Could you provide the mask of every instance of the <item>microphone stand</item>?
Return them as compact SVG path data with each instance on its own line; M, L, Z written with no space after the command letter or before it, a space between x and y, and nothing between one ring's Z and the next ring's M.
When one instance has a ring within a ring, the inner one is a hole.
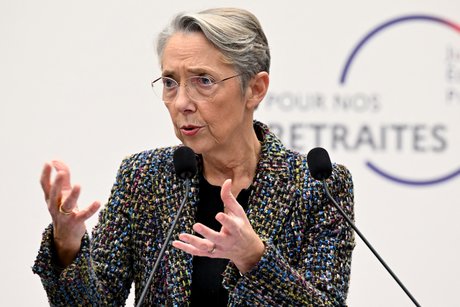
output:
M326 194L333 203L335 207L346 220L347 222L354 230L364 242L385 268L388 272L399 285L417 307L421 307L419 304L409 291L393 272L390 268L380 256L377 252L367 240L364 236L354 224L350 218L346 214L343 210L337 203L330 193L325 179L323 179L322 182L325 188Z
M185 181L186 189L185 196L182 200L180 206L172 223L166 238L157 258L153 268L137 304L136 303L136 307L140 307L142 304L150 284L156 272L160 262L163 257L165 252L173 233L176 224L180 216L184 206L187 199L187 196L190 190L190 179L187 178Z

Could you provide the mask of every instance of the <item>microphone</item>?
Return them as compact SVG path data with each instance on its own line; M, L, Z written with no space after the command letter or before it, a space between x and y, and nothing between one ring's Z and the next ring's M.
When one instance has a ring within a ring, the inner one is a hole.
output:
M311 150L307 155L307 163L312 177L317 180L322 181L327 197L331 200L335 207L364 242L388 272L417 307L420 307L420 305L404 285L394 273L355 225L338 204L329 192L328 186L326 180L332 175L332 164L328 152L324 148L316 147Z
M197 171L197 163L194 151L190 148L186 146L181 146L174 151L173 156L173 162L176 174L182 179L190 180L196 173Z
M182 200L179 208L173 221L171 225L168 233L157 258L153 268L137 304L136 303L136 307L140 307L142 304L148 289L154 276L156 272L160 262L163 257L172 235L174 229L180 216L182 211L190 189L190 179L196 174L197 170L197 164L196 157L194 151L190 148L186 146L181 146L176 149L173 154L173 162L175 170L176 175L180 178L185 180L186 189L185 196Z

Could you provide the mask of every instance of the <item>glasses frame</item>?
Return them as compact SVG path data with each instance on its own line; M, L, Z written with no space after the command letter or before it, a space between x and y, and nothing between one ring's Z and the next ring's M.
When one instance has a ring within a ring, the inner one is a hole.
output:
M205 77L207 76L195 75L187 78L185 82L179 82L174 79L170 77L165 77L161 76L151 82L151 86L155 93L155 83L156 83L161 80L166 80L164 79L174 82L176 85L173 87L176 89L176 93L174 97L168 101L164 101L164 96L162 92L160 97L165 104L168 104L172 102L176 99L181 84L184 84L184 87L187 87L189 83L195 84L192 82L190 82L190 80L202 77ZM222 79L217 81L214 81L211 77L207 77L208 79L209 78L211 82L209 85L210 88L222 82L241 76L241 74L237 74ZM188 97L194 100L196 100L196 98L190 96L190 93L186 90ZM212 96L210 96L206 98L210 98ZM194 86L196 85L191 85Z

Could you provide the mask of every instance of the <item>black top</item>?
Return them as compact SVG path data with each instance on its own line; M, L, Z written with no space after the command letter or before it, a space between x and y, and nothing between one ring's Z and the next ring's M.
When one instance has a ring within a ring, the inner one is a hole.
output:
M223 276L222 275L229 261L228 259L224 259L194 256L193 259L193 266L191 294L191 306L227 306L228 302L228 291L222 285ZM206 181L203 175L200 175L199 200L196 215L196 222L199 222L217 231L221 230L221 225L215 218L218 212L223 212L223 203L220 195L221 187L212 185ZM250 189L244 189L237 195L237 200L246 210L250 193Z

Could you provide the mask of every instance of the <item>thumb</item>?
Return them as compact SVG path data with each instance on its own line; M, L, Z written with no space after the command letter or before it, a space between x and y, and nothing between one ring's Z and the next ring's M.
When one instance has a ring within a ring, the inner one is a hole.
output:
M231 212L237 216L241 216L245 215L244 209L241 206L237 201L235 197L232 193L232 180L230 179L225 180L225 181L222 186L221 193L221 198L225 207Z

